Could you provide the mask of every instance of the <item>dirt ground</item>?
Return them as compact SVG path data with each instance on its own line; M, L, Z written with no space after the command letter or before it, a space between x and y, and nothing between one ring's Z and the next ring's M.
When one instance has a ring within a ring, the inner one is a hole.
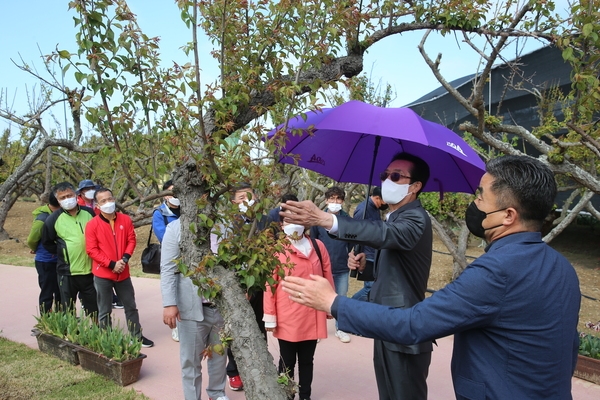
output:
M582 296L580 319L580 330L591 331L583 327L586 322L590 321L595 323L600 321L600 230L594 230L589 226L580 226L576 225L570 227L550 244L568 258L575 268L579 277ZM38 203L18 201L9 213L5 228L13 240L0 242L0 264L4 257L25 260L33 260L33 255L30 254L25 242L31 226L32 218L31 212L37 207ZM442 288L450 281L452 270L452 260L450 256L442 254L448 251L438 239L434 237L434 248L433 261L428 287L435 290ZM139 259L148 237L149 226L136 229L138 240L138 248L132 259L131 265L133 274L139 276L143 275ZM483 247L472 246L468 250L468 255L476 257L483 253ZM354 293L362 286L362 282L351 279L350 293ZM156 275L147 275L152 277Z

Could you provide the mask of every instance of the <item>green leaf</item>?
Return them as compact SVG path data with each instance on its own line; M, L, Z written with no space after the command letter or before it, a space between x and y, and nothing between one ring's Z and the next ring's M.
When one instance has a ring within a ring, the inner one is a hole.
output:
M70 59L71 54L70 53L69 51L65 50L60 50L58 53L61 59Z
M563 59L567 61L572 59L573 57L573 49L572 47L568 47L563 50L562 55Z

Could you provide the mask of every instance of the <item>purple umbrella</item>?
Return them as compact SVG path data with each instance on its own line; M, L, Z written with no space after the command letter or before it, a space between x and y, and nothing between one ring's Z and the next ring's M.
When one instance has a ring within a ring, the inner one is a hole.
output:
M385 170L396 153L403 151L420 157L430 166L431 176L423 191L430 192L461 192L474 193L485 170L485 164L473 149L455 133L446 127L423 119L409 108L381 108L354 100L335 107L306 113L306 119L297 116L289 120L286 132L286 143L280 150L279 162L293 164L298 159L298 166L320 173L339 182L347 182L380 185L379 173ZM281 125L267 134L271 139L285 125Z

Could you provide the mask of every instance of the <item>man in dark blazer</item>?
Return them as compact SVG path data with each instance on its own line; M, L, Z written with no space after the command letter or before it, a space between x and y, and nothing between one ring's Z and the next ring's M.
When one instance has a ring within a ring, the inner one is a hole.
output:
M430 218L418 199L419 192L426 184L429 177L429 167L422 159L406 153L399 153L394 157L386 170L381 173L383 201L389 205L389 215L387 221L357 220L334 215L329 213L319 214L325 222L321 224L308 221L310 225L321 226L340 239L372 247L378 250L375 255L374 270L375 280L371 289L369 301L394 308L408 308L422 301L425 296L432 258L432 230ZM374 340L374 367L380 400L417 399L427 400L427 387L426 380L431 359L432 343L429 339L416 344L400 344L390 341ZM365 254L361 253L355 257L360 261L365 261ZM290 208L294 213L295 208L289 207L289 202L281 206L285 209ZM366 263L362 262L360 269L364 269ZM288 213L282 214L288 220ZM303 220L302 225L308 224Z
M488 242L486 253L470 264L458 278L429 298L409 309L391 308L339 297L315 276L312 280L286 279L283 286L293 300L330 313L339 320L339 328L366 336L399 343L410 344L454 334L454 348L451 367L456 399L571 399L571 378L576 365L579 340L577 330L579 306L581 298L578 279L574 269L565 258L542 241L540 230L545 218L551 211L557 191L555 179L549 168L537 160L526 156L504 156L491 160L488 164L475 200L466 211L466 223L470 231ZM301 223L299 218L292 223Z

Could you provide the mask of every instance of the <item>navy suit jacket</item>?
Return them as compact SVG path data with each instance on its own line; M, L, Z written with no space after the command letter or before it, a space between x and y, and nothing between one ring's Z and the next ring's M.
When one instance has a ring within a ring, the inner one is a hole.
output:
M456 399L571 399L571 378L576 364L579 340L577 330L580 295L578 278L571 264L561 255L543 242L539 232L524 232L510 235L492 242L486 249L487 253L476 260L453 282L410 309L399 309L337 297L331 310L341 330L393 342L410 344L454 334L454 347L451 368Z

